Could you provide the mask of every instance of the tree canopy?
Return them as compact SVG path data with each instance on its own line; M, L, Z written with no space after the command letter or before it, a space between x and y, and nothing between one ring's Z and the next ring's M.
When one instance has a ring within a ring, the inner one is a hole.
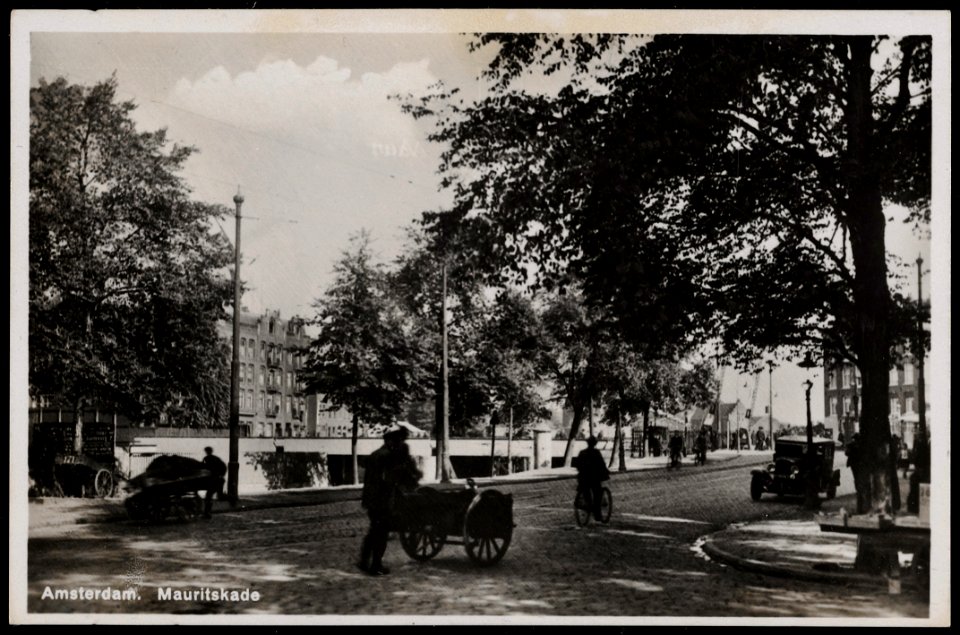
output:
M444 89L405 106L413 116L436 118L434 140L445 145L440 170L456 199L453 208L464 225L481 226L504 246L487 257L500 259L499 268L522 278L534 263L542 285L563 285L569 276L581 281L587 303L598 307L625 337L644 346L661 342L682 347L719 337L727 353L745 364L774 349L836 355L856 361L864 376L861 428L871 461L871 508L888 510L890 484L885 468L889 444L886 381L896 308L888 288L884 204L907 206L913 220L928 220L930 207L930 37L924 37L684 35L630 36L595 35L487 34L476 37L474 48L497 47L486 74L495 87L475 103ZM532 77L552 75L554 88L542 88Z
M225 239L211 232L211 220L222 217L225 209L191 200L189 190L178 173L194 149L168 143L165 131L139 132L131 117L135 104L117 101L115 78L88 87L70 84L62 78L50 83L43 80L30 92L29 365L31 391L37 394L51 395L79 408L82 402L114 408L138 421L198 426L225 426L228 406L229 370L217 329L232 295L226 271L232 252Z

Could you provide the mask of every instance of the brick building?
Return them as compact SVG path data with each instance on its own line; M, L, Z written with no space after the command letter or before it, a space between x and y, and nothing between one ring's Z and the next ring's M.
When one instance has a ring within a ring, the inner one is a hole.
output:
M304 330L305 321L297 317L282 321L279 311L267 311L260 315L241 313L240 320L239 363L239 394L241 434L254 437L307 437L306 398L296 374L305 362L299 349L307 347L310 340ZM221 332L229 341L232 337L232 324L226 323L221 326Z
M825 426L839 430L843 430L846 435L848 430L856 431L858 427L860 393L862 389L862 380L858 369L852 364L844 362L832 362L824 368L824 406ZM900 365L892 367L889 372L888 392L891 433L896 434L908 442L912 440L918 418L918 375L916 361L912 356L906 355ZM926 383L925 408L928 419L930 414L929 383Z

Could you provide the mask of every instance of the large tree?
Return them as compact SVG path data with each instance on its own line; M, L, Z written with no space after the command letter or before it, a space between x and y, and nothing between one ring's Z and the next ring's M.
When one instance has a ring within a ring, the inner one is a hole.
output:
M503 237L503 255L518 262L533 261L546 272L575 271L590 302L613 309L625 337L642 341L722 335L727 353L747 360L773 348L838 355L856 362L863 377L861 420L866 511L890 511L892 488L887 390L893 306L888 284L884 205L905 205L914 219L927 220L930 196L930 39L926 37L813 36L551 36L534 34L480 35L474 46L498 46L487 74L496 83L486 98L471 104L451 93L435 95L407 107L416 116L437 115L436 140L447 144L441 167L465 219L480 218ZM556 74L559 90L524 90L535 74Z
M225 318L231 285L225 271L232 252L224 239L211 232L211 220L222 217L223 208L195 202L178 173L194 149L168 143L164 130L140 133L131 117L133 102L117 102L114 78L89 87L73 85L61 78L49 83L41 79L30 95L29 358L30 388L35 394L52 395L75 407L78 451L82 448L82 414L85 404L115 409L141 422L205 426L225 426L228 403L229 370L216 323Z
M346 408L352 415L351 453L353 483L358 483L357 446L359 423L392 423L409 401L424 393L423 359L424 354L410 320L406 318L390 292L387 273L383 265L374 260L368 233L362 232L351 239L351 244L334 266L334 280L323 297L314 304L317 314L313 322L320 330L311 342L301 376L307 391L319 393L330 409Z

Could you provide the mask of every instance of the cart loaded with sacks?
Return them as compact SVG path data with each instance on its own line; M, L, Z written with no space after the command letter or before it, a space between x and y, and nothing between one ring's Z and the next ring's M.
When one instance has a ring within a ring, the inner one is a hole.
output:
M463 544L469 558L478 566L489 566L501 561L510 544L514 527L512 495L492 490L479 490L470 478L467 489L441 490L429 487L421 487L412 492L398 494L394 510L393 524L405 553L415 560L426 561L437 555L446 543Z
M131 519L152 522L161 522L170 517L183 521L195 519L202 511L203 502L199 495L199 491L218 490L222 487L223 479L211 473L202 462L185 457L170 455L161 455L151 462L144 473L125 482L124 488L128 495L123 502Z

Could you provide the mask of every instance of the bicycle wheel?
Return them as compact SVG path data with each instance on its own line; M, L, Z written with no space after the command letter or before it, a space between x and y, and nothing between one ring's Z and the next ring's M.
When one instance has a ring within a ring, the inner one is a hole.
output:
M603 487L601 499L601 522L605 524L609 523L613 507L611 491L607 487Z
M589 522L591 515L586 494L583 490L578 490L575 498L574 505L575 514L577 525L581 527L586 526Z

